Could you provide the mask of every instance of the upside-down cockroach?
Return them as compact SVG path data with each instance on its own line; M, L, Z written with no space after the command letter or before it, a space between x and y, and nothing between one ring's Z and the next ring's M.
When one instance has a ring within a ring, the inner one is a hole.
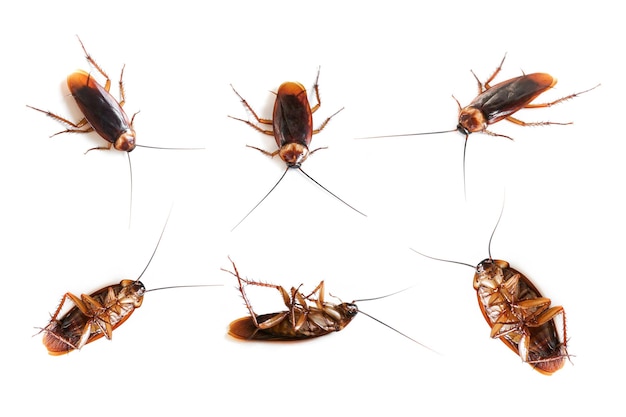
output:
M228 117L245 123L259 132L274 137L278 148L273 153L254 146L246 145L271 157L278 155L286 163L286 169L280 178L270 190L244 217L233 229L233 230L242 222L263 202L282 180L290 168L295 168L330 194L360 214L365 215L328 190L302 170L301 165L310 155L325 147L317 148L313 150L309 149L313 135L321 132L332 118L344 108L339 110L325 120L317 129L313 129L312 115L317 111L321 104L318 82L319 78L319 71L313 88L318 103L311 107L308 99L307 92L303 85L297 82L286 82L280 85L275 100L272 119L261 119L243 97L231 86L243 104L251 112L258 124L272 125L272 130L264 129L260 126L249 121L231 116Z
M69 292L64 294L58 307L46 327L42 328L39 333L44 332L43 342L50 355L56 356L66 354L74 350L79 350L86 345L104 337L111 340L113 331L124 323L142 304L145 293L158 290L177 288L220 286L222 284L215 284L172 286L150 289L146 289L144 285L140 280L146 271L155 255L166 227L164 227L158 242L147 264L137 279L133 280L126 279L117 284L106 286L88 295L83 294L79 297ZM60 317L58 317L65 303L69 299L75 304L69 310Z
M126 100L123 82L123 77L125 66L122 67L119 83L119 101L110 94L111 79L96 62L87 51L82 41L77 37L87 60L106 80L103 88L91 74L83 70L78 70L70 74L67 78L67 86L82 114L83 118L76 123L51 112L28 105L26 106L40 112L69 127L65 130L55 133L51 137L65 133L84 133L95 132L108 142L108 145L88 149L85 154L92 150L108 150L112 147L117 150L126 152L128 157L131 182L131 208L132 206L132 169L129 153L137 147L174 150L193 149L201 148L163 148L136 144L136 133L133 126L134 119L138 111L129 119L123 108Z
M491 241L495 232L494 228L489 243L489 258L483 260L475 267L467 263L431 257L412 249L416 253L434 260L448 262L467 266L475 270L473 286L477 293L478 304L485 319L491 328L490 337L499 339L525 362L544 375L550 375L562 368L569 357L567 349L567 340L565 312L562 306L551 306L551 300L543 296L529 278L509 265L507 261L493 259L491 255ZM560 330L556 320L560 314L562 321L562 327Z
M599 84L594 87L584 91L568 95L547 103L531 103L539 96L556 85L557 79L546 73L539 73L525 74L499 83L493 86L490 85L500 71L506 57L506 53L500 64L486 82L482 83L473 71L471 71L478 84L478 95L469 105L462 107L458 100L453 96L458 106L458 123L455 129L442 131L390 135L361 138L361 139L425 135L447 133L457 131L465 135L465 139L463 155L463 170L465 174L465 158L469 134L478 132L513 140L510 136L492 132L486 128L491 125L504 119L521 126L564 125L572 124L574 122L525 122L513 117L516 112L523 109L550 107L554 105L573 98L597 88Z
M231 260L234 271L222 270L231 274L237 278L239 290L250 315L231 322L229 328L229 333L232 337L243 340L286 341L309 339L340 331L346 327L359 312L371 318L425 348L433 350L423 344L359 309L355 303L359 301L368 301L383 298L397 293L390 294L386 296L359 300L337 304L325 301L324 288L324 281L320 282L310 294L304 295L299 288L291 288L290 292L278 285L249 280L241 277L234 262ZM251 285L277 289L280 293L288 310L282 312L258 315L254 312L245 290L245 285Z

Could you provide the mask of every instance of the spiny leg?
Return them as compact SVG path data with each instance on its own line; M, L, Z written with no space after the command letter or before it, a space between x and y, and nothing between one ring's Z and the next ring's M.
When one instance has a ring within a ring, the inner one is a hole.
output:
M28 105L27 107L40 112L54 119L63 124L74 127L71 129L67 129L63 131L58 132L50 136L51 137L64 133L88 133L94 130L90 125L87 129L80 129L88 124L86 118L82 118L79 122L75 123L67 119L53 113L49 111L44 110Z
M311 107L311 113L314 113L321 105L321 101L319 91L319 82L318 84L321 67L318 67L318 71L315 82L313 88L316 97L317 103L316 105Z
M260 118L257 114L248 103L234 88L231 83L231 87L240 99L243 104L252 114L259 124L263 124L272 125L273 121L270 119L266 119ZM254 124L246 120L236 118L232 116L227 116L229 117L243 122L261 132L272 136L274 135L273 131L269 130L265 130Z
M258 323L256 317L258 316L254 312L251 304L248 298L243 284L254 285L273 288L277 289L282 295L286 306L290 308L292 303L289 295L283 287L274 284L264 283L248 280L241 277L234 262L229 258L233 266L234 272L227 270L222 268L222 270L229 273L237 278L240 292L248 310L254 323L257 328L263 328L261 324Z
M528 127L529 126L534 126L557 125L569 125L574 123L572 122L551 122L547 121L541 122L525 122L515 118L511 116L509 116L504 119L515 124ZM496 135L499 136L504 136L502 135Z
M321 101L319 91L319 78L321 67L319 67L315 83L313 88L317 102L317 104L311 107L311 113L315 113L321 105ZM323 130L324 128L330 120L332 118L337 114L345 109L343 107L325 120L316 130L313 130L312 134L316 134Z
M550 107L554 105L570 99L572 99L590 91L591 91L600 86L600 84L597 85L591 88L581 92L571 94L548 103L529 104L523 107L526 108L541 108Z
M111 81L109 77L105 72L95 61L87 51L81 39L77 36L78 39L89 63L94 67L95 67L98 72L105 77L106 81L104 88L107 92L109 92L111 83Z
M109 142L107 146L96 147L88 149L84 154L86 155L89 152L93 150L110 150L113 144L112 142Z
M325 120L318 128L312 131L312 134L316 134L322 131L331 119L336 115L343 110L345 109L343 108L342 108L336 112Z
M503 63L506 57L506 52L500 64L496 69L492 75L490 77L484 84L484 89L487 90L491 88L490 84L500 71L501 71ZM480 93L484 92L480 89ZM478 81L479 83L480 85L480 81Z
M273 158L275 156L280 153L280 149L275 150L277 151L271 152L267 151L263 149L253 146L249 145L245 145L248 147L257 150L266 155ZM252 126L256 128L256 126L252 125ZM241 119L236 119L239 120Z

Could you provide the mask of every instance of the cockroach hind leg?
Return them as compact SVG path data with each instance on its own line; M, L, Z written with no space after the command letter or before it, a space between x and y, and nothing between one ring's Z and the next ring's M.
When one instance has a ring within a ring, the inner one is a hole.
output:
M484 89L487 90L491 88L491 87L490 83L494 80L497 75L501 70L504 62L506 58L507 54L505 53L499 65L490 77L484 84Z
M536 104L530 103L523 107L525 108L542 108L549 107L574 98L578 97L578 96L591 91L599 87L602 84L598 84L593 87L583 91L571 94L567 96L560 98L548 103L538 103ZM557 122L553 124L558 124Z

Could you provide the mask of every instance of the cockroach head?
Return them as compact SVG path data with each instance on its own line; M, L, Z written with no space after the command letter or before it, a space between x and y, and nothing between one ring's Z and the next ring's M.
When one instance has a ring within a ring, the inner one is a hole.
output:
M136 136L134 129L129 129L120 135L117 139L114 144L114 148L119 151L130 152L136 148L135 140Z
M476 272L479 274L489 274L494 272L498 267L498 266L495 261L489 258L486 258L478 264L476 268Z
M466 129L459 123L456 128L457 131L466 136L467 139L468 135L472 132L470 132Z
M474 289L478 289L480 287L484 287L495 288L501 284L504 280L504 273L501 265L497 261L487 258L479 263L476 268L474 279Z
M121 283L126 292L131 293L137 296L142 296L146 293L146 289L144 285L141 281L137 280L123 280Z
M359 311L358 306L354 303L343 303L340 305L344 311L345 315L349 318L354 318L352 317L356 316Z

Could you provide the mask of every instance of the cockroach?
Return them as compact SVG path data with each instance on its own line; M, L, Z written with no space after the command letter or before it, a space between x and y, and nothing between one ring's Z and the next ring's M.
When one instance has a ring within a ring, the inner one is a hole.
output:
M359 309L356 304L357 301L369 301L386 297L397 293L390 294L386 296L340 303L336 304L326 301L324 293L325 288L324 281L320 282L310 294L306 295L300 291L300 287L292 288L289 293L283 286L249 280L241 277L234 262L229 258L232 264L234 272L225 269L221 269L236 277L238 281L238 287L250 315L231 322L229 328L229 334L236 339L245 340L278 341L291 341L307 339L323 336L333 332L338 332L345 328L359 312L371 318L425 348L433 350L423 344ZM245 285L251 285L272 288L279 290L288 311L258 315L254 311L245 291Z
M525 122L513 117L516 112L523 109L550 107L554 105L573 98L597 88L600 84L587 90L569 95L547 103L531 103L539 96L556 85L557 79L546 73L539 73L525 74L499 83L493 86L490 85L502 68L506 55L506 53L500 64L486 82L482 83L475 73L471 71L478 84L478 95L469 105L462 107L459 101L453 96L458 106L458 123L455 129L450 130L369 137L360 139L412 136L447 133L457 131L465 136L463 155L463 170L465 179L465 159L467 143L470 134L478 132L513 140L510 136L492 132L486 128L491 125L502 120L507 120L521 126L568 125L574 122L553 122L549 121L537 122Z
M322 147L311 150L309 148L312 140L312 136L322 131L333 117L344 109L339 110L325 120L317 129L313 129L313 115L321 105L318 82L320 72L318 68L317 77L313 88L317 102L314 106L310 105L307 92L303 85L297 82L286 82L280 85L275 99L272 119L260 118L243 97L230 85L243 104L252 114L258 124L242 119L231 116L228 117L242 122L262 133L274 137L277 145L278 149L272 152L253 146L247 146L273 158L277 155L285 162L286 168L281 177L265 196L256 204L232 230L240 224L263 202L282 180L290 168L296 168L320 187L355 211L364 216L362 212L354 208L322 185L302 170L301 165L309 156L321 149L327 149ZM259 125L272 125L272 129L265 129Z
M136 113L129 119L123 108L126 100L123 82L124 65L122 68L119 83L119 91L120 97L119 101L110 94L111 80L104 70L100 67L87 51L82 41L77 37L87 60L107 81L103 88L90 73L83 70L78 70L70 74L67 78L68 88L84 117L76 123L58 115L32 106L27 106L69 126L68 129L55 133L51 137L64 133L86 133L94 131L107 141L108 145L88 149L86 153L92 150L101 149L110 149L112 145L117 151L132 152L136 146L136 134L133 124Z
M475 270L473 286L477 293L478 304L485 319L491 328L490 337L499 339L525 362L544 375L550 375L562 368L569 357L567 349L567 338L565 312L562 306L551 306L551 300L543 295L528 277L510 266L509 262L502 260L494 260L491 255L491 241L495 232L495 227L489 241L489 258L483 260L475 267L467 263L431 257L412 249L416 253L434 260L448 262L467 266ZM562 328L559 334L556 318L560 315L562 319Z
M131 184L131 208L132 206L132 168L129 153L137 147L156 149L183 150L201 148L163 148L136 144L136 134L133 124L137 111L130 119L123 108L126 100L123 79L125 66L122 67L119 83L119 101L110 94L111 80L104 70L96 62L87 51L81 39L77 36L79 42L89 64L95 68L106 80L104 87L98 83L96 79L90 73L83 70L78 70L70 74L67 78L67 86L82 114L83 118L77 122L73 122L68 119L48 111L27 105L31 109L41 112L67 126L66 130L55 133L51 137L65 133L84 133L95 132L109 143L105 146L100 146L88 149L85 154L93 150L108 150L112 147L117 150L125 152L128 156Z
M136 280L124 279L119 283L104 287L88 295L84 293L79 297L69 292L64 294L59 305L46 327L42 328L39 333L44 332L43 342L50 355L57 356L69 353L74 350L79 350L84 346L103 337L111 341L113 331L124 323L142 304L145 293L158 290L177 288L216 286L220 284L173 286L150 289L146 289L144 285L140 280L153 259L164 232L164 228L155 249L143 271ZM59 317L61 311L68 298L75 304L66 313Z

